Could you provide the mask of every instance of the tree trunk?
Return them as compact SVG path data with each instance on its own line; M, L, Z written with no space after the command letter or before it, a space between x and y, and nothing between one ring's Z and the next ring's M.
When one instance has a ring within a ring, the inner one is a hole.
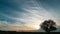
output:
M50 34L50 30L45 31L48 33L46 34Z

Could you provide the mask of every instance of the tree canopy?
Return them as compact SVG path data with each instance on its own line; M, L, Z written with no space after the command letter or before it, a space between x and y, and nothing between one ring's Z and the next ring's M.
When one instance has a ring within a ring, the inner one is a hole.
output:
M46 20L40 25L42 29L46 31L47 32L53 31L57 29L56 26L56 22L54 22L54 21L50 19L51 20Z

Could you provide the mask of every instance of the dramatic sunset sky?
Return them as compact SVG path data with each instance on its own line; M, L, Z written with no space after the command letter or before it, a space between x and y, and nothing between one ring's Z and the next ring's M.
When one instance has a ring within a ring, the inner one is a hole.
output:
M41 29L40 26L39 26L43 21L50 19L54 20L56 22L57 26L60 26L60 0L0 0L0 30L3 30L3 31L34 31L34 30L39 30L38 32L40 32L40 30ZM57 30L59 33L60 31ZM58 27L58 28L60 28Z

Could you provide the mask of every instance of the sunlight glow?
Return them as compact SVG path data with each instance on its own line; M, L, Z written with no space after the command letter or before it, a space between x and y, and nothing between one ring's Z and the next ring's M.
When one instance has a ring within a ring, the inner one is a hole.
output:
M38 29L36 30L40 29L40 26L39 25L34 25L35 29Z

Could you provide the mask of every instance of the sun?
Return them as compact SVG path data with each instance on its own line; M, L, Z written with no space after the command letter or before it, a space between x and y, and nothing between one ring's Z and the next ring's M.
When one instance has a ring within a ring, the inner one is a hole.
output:
M38 25L34 25L35 29L39 29L41 27Z

